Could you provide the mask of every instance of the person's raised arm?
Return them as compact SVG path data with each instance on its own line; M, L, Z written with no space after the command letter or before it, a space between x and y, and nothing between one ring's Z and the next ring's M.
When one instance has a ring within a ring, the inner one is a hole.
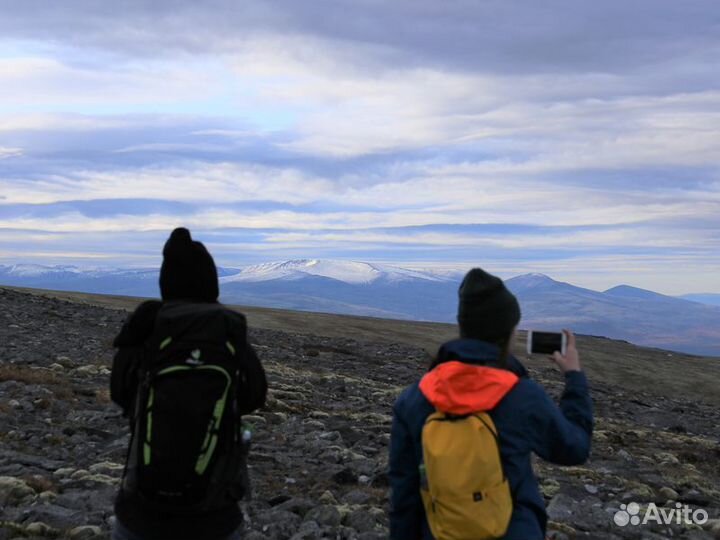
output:
M565 355L557 350L551 358L563 371L565 378L565 387L558 407L539 386L537 399L531 405L529 416L529 424L532 428L532 450L545 460L562 465L578 465L587 460L590 450L593 425L593 409L586 377L582 371L574 334L568 330L564 330L567 342Z

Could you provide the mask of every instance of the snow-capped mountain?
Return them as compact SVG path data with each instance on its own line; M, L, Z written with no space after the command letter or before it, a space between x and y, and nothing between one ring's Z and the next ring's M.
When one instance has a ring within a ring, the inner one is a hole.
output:
M221 301L233 304L416 320L455 323L457 310L457 289L465 273L454 270L427 270L364 262L314 259L299 259L255 265L242 268L218 268L221 286ZM556 330L567 326L579 333L597 335L626 340L637 344L699 354L720 356L720 308L624 285L600 292L557 281L544 274L533 273L514 277L506 281L508 288L518 297L522 312L521 328ZM50 289L151 297L159 296L158 269L83 269L72 266L18 265L0 265L0 284Z
M66 273L76 274L82 272L79 268L75 266L62 265L48 266L33 264L16 264L14 265L0 265L0 272L2 275L22 277L27 278L48 275Z
M244 282L257 282L273 280L295 280L310 276L324 277L349 284L370 284L380 280L391 282L422 280L441 282L456 281L451 276L424 271L412 270L393 266L362 262L335 260L304 259L267 263L242 268L238 273L221 278L221 283Z

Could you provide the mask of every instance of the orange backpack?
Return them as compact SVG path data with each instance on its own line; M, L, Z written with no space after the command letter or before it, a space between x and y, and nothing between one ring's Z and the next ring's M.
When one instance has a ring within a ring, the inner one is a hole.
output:
M429 525L436 540L480 540L501 538L507 531L513 508L509 484L503 470L500 456L497 431L493 421L487 413L481 412L458 416L437 411L428 417L422 430L423 463L420 467L421 483L421 493Z

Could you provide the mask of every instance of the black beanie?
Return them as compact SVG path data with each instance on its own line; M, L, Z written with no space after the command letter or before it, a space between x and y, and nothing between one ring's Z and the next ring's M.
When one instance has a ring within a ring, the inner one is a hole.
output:
M192 240L190 233L187 228L176 228L171 234L163 249L163 261L160 272L160 287L162 299L166 301L182 299L211 303L216 301L219 295L219 287L216 267L213 259L203 244Z
M468 272L460 286L459 293L458 321L460 328L461 337L478 339L493 343L505 343L520 320L521 316L520 308L516 298L506 287L501 279L486 272L479 268L475 268Z

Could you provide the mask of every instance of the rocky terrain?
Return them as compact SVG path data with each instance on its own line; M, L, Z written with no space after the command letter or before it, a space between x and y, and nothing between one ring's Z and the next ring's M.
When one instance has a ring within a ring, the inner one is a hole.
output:
M268 406L248 419L256 426L251 462L253 500L243 503L248 539L387 538L387 478L385 474L392 404L401 389L421 375L430 357L422 347L371 339L367 333L359 340L253 328L250 336L268 372L271 388ZM127 423L109 400L107 387L112 356L111 341L128 313L123 310L78 303L0 288L0 540L19 538L108 538L112 517L112 502L122 470L128 436ZM720 416L712 394L687 397L657 390L648 375L647 389L628 390L599 378L591 381L597 421L591 460L582 467L559 468L538 461L536 470L548 505L551 538L642 539L678 538L689 539L720 538ZM710 520L703 525L616 525L612 518L622 506L635 502L644 510L651 502L669 511L679 504L706 510ZM561 376L550 364L531 363L530 372L556 396L561 390ZM683 385L683 365L675 369L679 385ZM596 342L580 339L581 348Z

